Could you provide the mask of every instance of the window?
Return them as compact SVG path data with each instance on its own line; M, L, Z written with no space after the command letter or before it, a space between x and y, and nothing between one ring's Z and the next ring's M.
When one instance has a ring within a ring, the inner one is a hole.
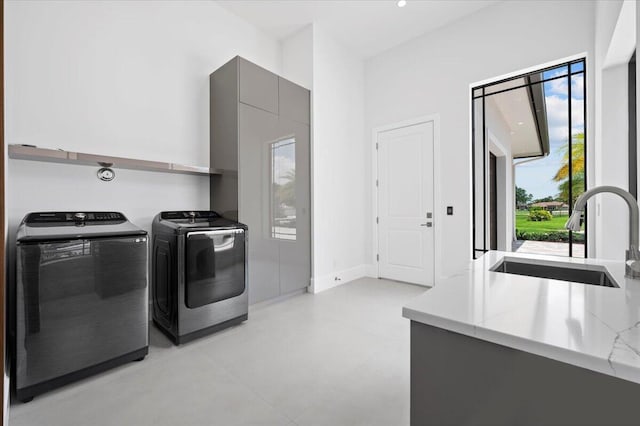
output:
M472 169L473 259L497 245L499 250L578 257L586 257L586 231L572 232L565 229L564 225L578 196L586 190L586 144L585 59L579 59L548 68L472 88ZM496 169L491 167L490 157L497 152L501 153L500 161L508 166ZM496 216L508 219L496 221ZM496 190L495 180L501 183Z
M270 195L270 221L271 237L277 239L292 240L296 240L296 181L295 158L295 138L288 138L271 143L269 147L271 164Z

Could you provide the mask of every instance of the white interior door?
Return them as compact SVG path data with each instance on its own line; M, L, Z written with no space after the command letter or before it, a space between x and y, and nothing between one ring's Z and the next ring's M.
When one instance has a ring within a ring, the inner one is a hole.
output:
M433 285L434 277L434 210L434 169L433 164L434 142L434 122L431 121L379 132L377 136L378 171L378 268L380 277L424 285Z

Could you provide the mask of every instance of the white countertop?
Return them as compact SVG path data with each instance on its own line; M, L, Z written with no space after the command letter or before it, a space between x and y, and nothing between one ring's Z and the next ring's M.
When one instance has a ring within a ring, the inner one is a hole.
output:
M560 361L635 382L640 384L640 281L624 278L624 262L559 257L491 251L457 274L440 281L433 287L404 306L402 315L408 319ZM550 261L604 266L621 288L613 288L509 274L489 271L504 257L535 259L541 262Z

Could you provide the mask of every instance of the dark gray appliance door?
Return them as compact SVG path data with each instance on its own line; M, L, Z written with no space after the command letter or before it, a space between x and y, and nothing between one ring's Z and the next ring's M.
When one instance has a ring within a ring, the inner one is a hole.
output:
M202 306L238 296L245 291L245 234L243 229L227 229L225 230L199 231L188 233L186 238L185 283L185 304L190 308L197 308Z
M21 388L42 382L101 363L148 346L148 295L147 236L142 236L123 237L20 244L17 251L16 316L16 369L17 387Z

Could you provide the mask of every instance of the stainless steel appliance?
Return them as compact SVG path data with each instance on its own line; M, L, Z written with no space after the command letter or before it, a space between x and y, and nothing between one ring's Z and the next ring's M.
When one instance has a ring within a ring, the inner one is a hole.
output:
M158 213L153 222L152 284L153 290L153 320L160 330L177 345L246 320L248 315L246 225L223 218L213 211L171 211Z
M14 297L14 311L15 337L13 345L16 394L19 400L26 401L43 392L130 361L143 359L148 352L148 243L147 233L131 224L121 212L41 212L28 214L19 226L17 236L17 275Z

